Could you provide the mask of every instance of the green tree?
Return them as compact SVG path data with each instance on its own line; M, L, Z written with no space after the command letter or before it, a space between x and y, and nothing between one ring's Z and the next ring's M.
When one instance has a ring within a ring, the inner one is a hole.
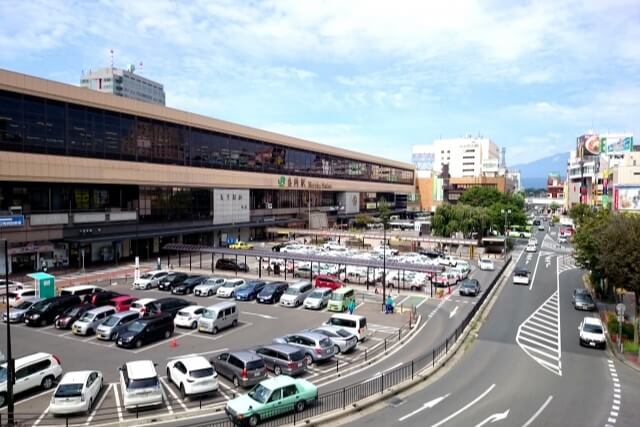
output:
M551 203L549 207L550 207L550 209L554 214L560 207L560 205L554 201L554 202Z
M366 214L359 214L355 216L354 225L359 228L363 228L365 227L372 222L373 222L373 219L370 215Z
M594 213L590 209L590 215L583 217L581 225L579 226L573 239L575 250L574 256L578 265L586 269L590 270L593 282L599 284L604 275L603 267L600 255L602 251L601 247L602 239L600 238L604 229L609 223L611 214L607 211L601 210ZM607 289L601 289L601 294L605 294Z
M570 208L568 213L570 218L572 219L576 227L581 226L585 219L594 215L593 209L587 205L579 204Z
M459 199L459 203L478 207L476 206L488 207L499 202L505 202L505 195L501 193L495 188L481 187L472 187L465 190Z

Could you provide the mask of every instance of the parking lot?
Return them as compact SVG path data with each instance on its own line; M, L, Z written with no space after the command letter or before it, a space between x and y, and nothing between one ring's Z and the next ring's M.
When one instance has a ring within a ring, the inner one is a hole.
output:
M19 420L27 425L96 425L129 421L134 424L163 415L178 415L195 411L201 408L222 409L227 400L247 390L235 388L231 381L219 376L220 392L194 398L181 399L177 388L164 379L166 363L173 359L187 355L200 355L211 358L226 350L238 350L269 343L274 337L321 325L331 315L325 310L311 311L300 308L287 308L276 305L264 305L253 302L238 302L240 316L238 326L224 330L215 335L177 328L171 338L146 345L138 349L122 349L111 342L99 341L95 336L83 337L49 326L34 329L21 324L12 325L13 353L18 356L44 351L60 356L64 372L88 369L100 370L104 376L104 388L91 413L67 418L56 418L46 413L53 390L43 392L39 390L29 394L17 396L16 413ZM381 313L380 308L382 300L380 295L359 292L355 313L367 316L370 336L352 353L338 355L328 362L310 366L303 377L320 386L344 373L360 369L376 357L381 357L384 349L398 345L398 336L409 331L403 329L409 320L409 312L387 315ZM156 363L165 396L165 405L160 408L131 413L122 409L118 369L126 361L149 359ZM108 287L114 291L139 297L162 298L171 294L155 289L145 291L133 290L130 284L120 283ZM182 298L201 305L210 305L227 300L216 297L195 297L191 295ZM424 301L425 297L403 296L399 300ZM0 339L5 340L5 332L3 328ZM6 415L6 407L0 413Z

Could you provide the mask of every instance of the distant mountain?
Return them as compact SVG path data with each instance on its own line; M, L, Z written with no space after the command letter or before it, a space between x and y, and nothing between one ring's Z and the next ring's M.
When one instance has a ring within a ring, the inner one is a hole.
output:
M524 188L542 188L546 187L546 180L549 173L557 173L564 177L566 176L567 164L569 157L569 152L566 153L556 154L527 163L510 166L510 169L516 169L520 171L521 175L521 183Z

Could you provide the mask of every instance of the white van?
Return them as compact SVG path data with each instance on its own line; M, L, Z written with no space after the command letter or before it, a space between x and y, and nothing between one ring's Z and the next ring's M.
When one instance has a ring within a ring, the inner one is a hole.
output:
M87 285L79 285L75 286L72 286L64 288L60 291L60 296L69 295L77 295L81 297L81 300L84 295L87 295L103 291L103 289L99 287L95 286Z
M368 335L367 324L366 317L361 315L337 313L331 316L324 324L341 328L357 336L359 341L363 341Z
M149 360L126 362L119 370L120 376L120 383L123 400L123 405L126 410L130 410L142 407L160 405L164 403L164 398L159 379L153 362Z
M234 327L237 325L239 316L236 302L223 302L208 307L203 311L198 321L198 330L201 332L205 332L217 334L219 330L229 327Z

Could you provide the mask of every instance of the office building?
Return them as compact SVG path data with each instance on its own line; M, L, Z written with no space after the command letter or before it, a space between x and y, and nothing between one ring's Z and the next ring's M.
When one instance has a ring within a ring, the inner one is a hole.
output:
M437 175L443 171L443 165L448 165L449 174L453 177L482 177L485 169L490 175L493 171L497 174L499 169L500 153L497 145L487 138L467 136L462 138L437 139L431 144L412 146L412 160L417 170L425 170L432 169Z
M165 94L163 85L134 73L135 68L132 64L128 69L121 69L110 67L102 68L95 70L91 70L87 73L83 72L80 82L81 87L118 96L161 105L165 105Z

